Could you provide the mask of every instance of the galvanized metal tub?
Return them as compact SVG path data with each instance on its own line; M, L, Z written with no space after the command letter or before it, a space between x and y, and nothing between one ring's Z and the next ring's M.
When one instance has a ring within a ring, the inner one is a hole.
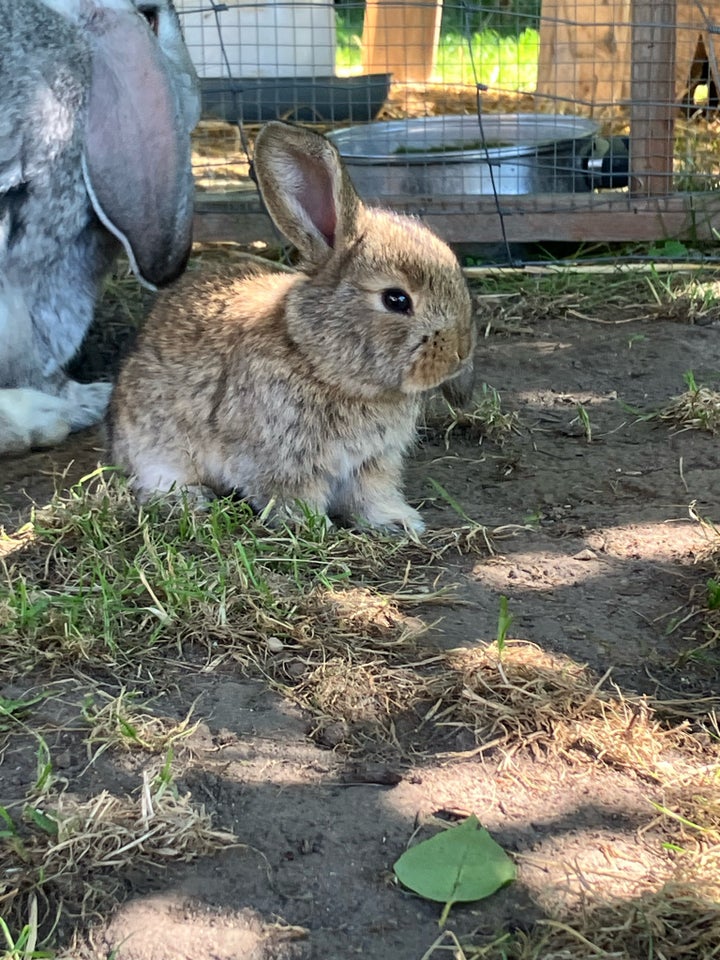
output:
M367 199L411 196L435 198L490 194L518 194L585 192L593 188L586 166L599 125L591 120L574 116L531 114L483 114L481 122L477 116L446 115L395 121L379 122L336 130L328 135L338 147L358 193Z

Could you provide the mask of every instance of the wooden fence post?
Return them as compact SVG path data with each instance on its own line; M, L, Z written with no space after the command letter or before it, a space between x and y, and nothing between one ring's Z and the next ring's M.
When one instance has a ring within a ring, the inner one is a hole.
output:
M442 11L442 0L367 0L362 41L362 60L364 73L392 73L394 81L405 82L426 82L430 80L435 67Z
M676 109L675 68L676 22L676 0L632 0L631 130L630 147L631 179L631 192L638 196L670 195L673 191L674 117Z

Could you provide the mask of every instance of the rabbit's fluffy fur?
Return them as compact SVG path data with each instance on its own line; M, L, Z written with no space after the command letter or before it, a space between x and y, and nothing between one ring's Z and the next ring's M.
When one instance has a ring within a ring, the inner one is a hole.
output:
M78 349L91 322L101 281L124 243L137 274L152 284L167 282L183 270L189 252L192 203L189 132L198 119L199 107L195 75L181 36L177 16L169 0L155 0L156 22L150 26L138 0L0 0L0 454L61 441L69 432L102 420L112 387L106 383L79 384L67 378L65 367Z
M121 371L110 412L113 461L129 473L139 499L184 491L194 498L237 490L257 509L295 517L299 500L314 512L383 528L421 531L424 523L400 492L403 456L413 442L422 393L467 370L472 361L475 336L470 297L458 262L449 248L416 220L361 204L333 146L318 133L273 121L260 132L255 149L255 169L270 215L300 250L300 269L290 272L252 261L243 267L192 270L161 298Z

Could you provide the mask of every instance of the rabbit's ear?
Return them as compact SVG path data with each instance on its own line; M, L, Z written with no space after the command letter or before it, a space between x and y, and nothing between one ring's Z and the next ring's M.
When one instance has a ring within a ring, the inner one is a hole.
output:
M346 247L355 238L360 201L343 167L337 149L321 135L298 126L273 121L266 124L258 136L255 145L254 166L260 188L270 215L287 238L297 247L305 261L314 264L323 263L333 251Z
M146 20L133 8L118 10L96 6L85 27L92 49L92 73L82 167L88 192L98 217L122 242L138 275L152 285L162 285L176 278L184 269L192 242L193 187L186 107L182 98L193 94L193 77L179 76L173 63L164 54ZM160 11L169 17L171 11Z

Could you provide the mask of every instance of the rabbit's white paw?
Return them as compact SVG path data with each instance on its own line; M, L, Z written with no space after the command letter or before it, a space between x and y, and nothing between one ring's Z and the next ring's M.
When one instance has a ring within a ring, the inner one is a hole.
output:
M68 380L63 387L61 394L69 412L70 426L73 431L83 429L94 425L103 419L112 393L112 384L104 382L98 382L83 384Z
M71 430L70 413L67 400L29 388L16 389L0 389L0 454L14 454L23 453L34 447L51 446L65 439Z
M389 532L404 532L417 536L423 533L425 529L425 524L418 511L413 508L403 500L399 499L372 503L366 507L362 514L362 520L371 526Z

